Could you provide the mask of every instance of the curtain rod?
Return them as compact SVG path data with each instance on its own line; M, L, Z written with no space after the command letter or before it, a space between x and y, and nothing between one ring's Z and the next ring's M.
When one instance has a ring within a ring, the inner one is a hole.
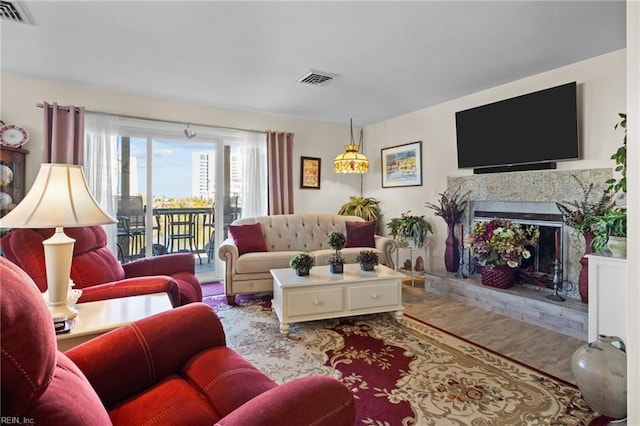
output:
M246 131L263 133L266 131L262 130L247 129L225 126L219 126L207 124L188 122L172 120L168 120L146 117L123 114L95 111L89 110L85 110L85 112L93 113L122 118L130 119L134 119L155 122L175 124L196 126L201 127L213 128L229 130ZM57 106L64 110L70 110L70 106ZM40 108L44 108L43 104L37 102L36 107Z

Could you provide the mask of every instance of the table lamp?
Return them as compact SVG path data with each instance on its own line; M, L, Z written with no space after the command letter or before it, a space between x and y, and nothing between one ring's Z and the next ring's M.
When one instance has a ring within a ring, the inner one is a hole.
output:
M43 242L49 298L49 307L57 333L69 331L73 327L78 312L67 304L71 265L75 240L67 236L63 231L63 227L78 227L116 223L115 219L102 210L90 192L82 167L77 165L43 163L33 185L23 200L10 212L0 219L0 228L56 228L53 236Z

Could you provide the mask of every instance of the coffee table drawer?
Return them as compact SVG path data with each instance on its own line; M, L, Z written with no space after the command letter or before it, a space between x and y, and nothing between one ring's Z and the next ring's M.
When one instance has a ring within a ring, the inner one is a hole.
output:
M388 284L381 284L348 288L348 303L349 305L347 309L352 310L365 309L386 306L400 305L400 294L398 290L398 284L392 283Z
M342 288L336 288L289 292L286 304L288 309L288 315L291 317L334 312L339 312L343 310L342 292Z

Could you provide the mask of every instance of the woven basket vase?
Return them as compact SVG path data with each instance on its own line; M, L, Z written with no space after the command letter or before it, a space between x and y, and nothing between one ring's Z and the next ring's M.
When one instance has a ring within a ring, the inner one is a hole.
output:
M516 268L512 268L506 265L497 265L492 268L484 266L481 271L481 281L483 285L504 289L509 288L514 284Z

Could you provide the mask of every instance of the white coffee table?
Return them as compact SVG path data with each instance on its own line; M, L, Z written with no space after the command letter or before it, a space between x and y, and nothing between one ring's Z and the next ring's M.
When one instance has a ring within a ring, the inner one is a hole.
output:
M344 264L344 274L330 274L328 265L313 267L308 276L297 276L293 269L274 269L270 271L274 280L274 295L272 306L280 322L280 333L289 334L290 323L393 311L396 320L401 321L403 316L401 280L405 275L379 264L372 273L361 271L359 264Z
M64 351L99 335L118 327L149 316L173 309L166 293L157 293L91 302L81 303L75 305L78 315L74 326L70 332L56 335L58 349Z

